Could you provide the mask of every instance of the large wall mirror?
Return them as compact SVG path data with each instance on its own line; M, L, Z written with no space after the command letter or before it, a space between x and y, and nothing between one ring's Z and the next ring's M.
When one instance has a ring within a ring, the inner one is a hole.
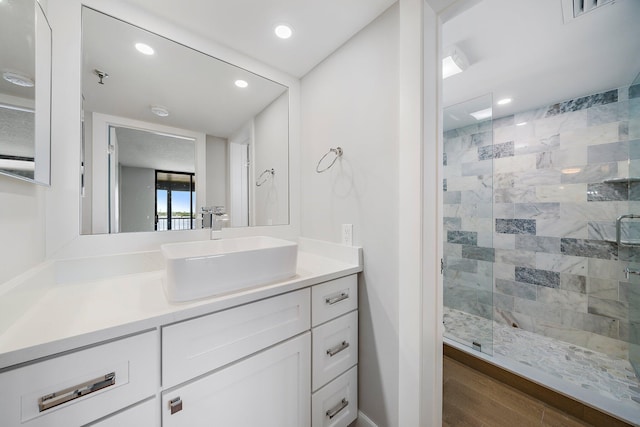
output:
M289 90L285 86L90 8L82 7L82 65L83 139L82 143L81 234L88 234L195 229L211 226L202 210L215 211L226 227L289 224Z
M37 0L2 0L0 4L0 96L0 174L7 175L46 185L50 185L50 140L51 94L51 29L43 10Z

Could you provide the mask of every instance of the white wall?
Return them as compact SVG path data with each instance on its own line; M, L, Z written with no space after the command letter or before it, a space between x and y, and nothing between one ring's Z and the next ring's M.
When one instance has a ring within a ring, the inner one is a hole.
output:
M255 116L254 122L254 151L253 168L256 181L262 172L268 169L274 169L275 173L261 186L257 187L253 181L248 184L254 187L254 212L255 224L261 225L284 224L288 223L289 203L289 190L288 186L289 174L288 141L288 92L286 92Z
M17 275L44 260L45 250L45 220L46 212L44 204L45 194L50 189L9 177L0 174L0 284Z
M205 203L199 203L198 210L203 206L224 206L228 211L229 205L228 193L229 189L228 179L228 144L226 139L209 135L206 135L206 174L207 178Z
M153 231L155 227L155 170L146 168L120 166L119 182L120 202L120 232L126 232Z
M306 237L340 242L340 224L353 224L353 243L364 247L364 270L360 282L359 399L360 409L380 427L398 425L398 247L398 90L399 70L398 59L399 6L395 5L377 19L304 77L301 86L302 101L301 220L301 234ZM317 162L329 149L338 145L345 151L342 157L329 171L319 174L315 171Z

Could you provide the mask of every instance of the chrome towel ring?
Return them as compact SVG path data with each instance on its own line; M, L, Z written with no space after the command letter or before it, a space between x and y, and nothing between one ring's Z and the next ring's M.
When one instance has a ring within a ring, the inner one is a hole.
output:
M343 153L343 151L340 146L336 148L332 148L319 160L317 165L316 167L316 171L317 173L321 173L331 168L339 157L341 157ZM324 159L331 153L335 154L335 156L329 165L322 169L320 169L320 166Z
M275 170L273 168L271 169L267 169L262 172L256 181L256 186L262 186L269 178L269 176L273 176L275 174Z

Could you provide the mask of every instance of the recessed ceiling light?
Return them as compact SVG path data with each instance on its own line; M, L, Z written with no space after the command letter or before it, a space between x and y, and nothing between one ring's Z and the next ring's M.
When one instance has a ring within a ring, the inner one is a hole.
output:
M497 104L500 105L505 105L511 103L512 99L510 98L505 98L497 101Z
M523 126L527 124L526 120L525 122L521 122L516 124L516 126Z
M275 27L274 31L277 37L281 38L282 39L287 39L291 37L293 32L290 26L283 24L282 24Z
M169 112L167 108L162 106L156 105L152 105L150 108L152 113L160 117L165 117L169 116Z
M3 72L3 79L15 85L23 87L34 87L34 80L29 77L20 73L10 72Z
M489 108L485 109L470 113L470 115L474 117L477 120L483 120L491 117L492 115L492 108Z
M235 81L235 85L240 88L244 88L248 87L248 83L244 80L243 80L240 79Z
M135 48L140 52L146 55L153 55L154 53L154 49L150 46L146 44L142 43L135 43Z

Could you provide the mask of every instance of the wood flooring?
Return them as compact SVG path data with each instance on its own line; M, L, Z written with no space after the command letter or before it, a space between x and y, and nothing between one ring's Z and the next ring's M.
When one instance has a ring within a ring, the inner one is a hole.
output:
M545 403L475 370L450 358L445 355L443 365L443 427L463 426L484 427L563 426L571 427L588 426L592 425L571 416Z

